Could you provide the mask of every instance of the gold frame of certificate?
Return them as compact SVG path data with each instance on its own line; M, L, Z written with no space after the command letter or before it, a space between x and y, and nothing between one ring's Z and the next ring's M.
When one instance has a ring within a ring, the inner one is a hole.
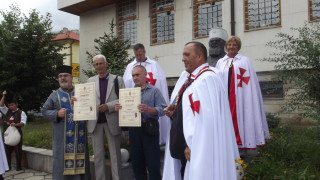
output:
M138 109L138 105L141 104L141 87L136 87L138 88L132 88L120 89L119 92L119 105L120 103L122 107L123 108L119 110L119 126L122 127L141 127L141 114Z
M95 84L96 83L92 82L90 83L77 84L76 83L74 92L75 92L76 101L74 101L74 116L73 120L75 121L90 120L96 120L97 118L97 114L96 107L97 109L96 101Z

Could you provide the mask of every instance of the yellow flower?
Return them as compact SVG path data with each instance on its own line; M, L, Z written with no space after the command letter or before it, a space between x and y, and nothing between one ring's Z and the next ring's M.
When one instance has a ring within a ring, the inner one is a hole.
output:
M270 132L270 136L273 136L275 134L272 132Z
M243 160L240 159L240 164L242 165L243 164Z
M243 168L246 169L247 167L247 165L245 164L243 164Z

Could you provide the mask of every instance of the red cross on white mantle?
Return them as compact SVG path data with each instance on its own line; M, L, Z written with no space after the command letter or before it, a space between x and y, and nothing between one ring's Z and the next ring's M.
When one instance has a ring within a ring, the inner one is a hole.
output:
M246 83L247 85L249 83L250 77L251 76L243 77L244 73L248 70L241 68L239 68L240 72L240 76L238 73L237 75L237 79L241 79L240 80L238 84L238 87L242 87L242 82Z
M194 94L190 93L192 94L189 94L189 99L191 108L193 112L193 114L195 114L195 110L199 115L200 105L200 101L193 101L192 96Z
M154 79L153 77L153 73L152 72L148 72L148 74L150 78L146 78L146 82L147 81L152 85L154 86L156 83L157 79Z

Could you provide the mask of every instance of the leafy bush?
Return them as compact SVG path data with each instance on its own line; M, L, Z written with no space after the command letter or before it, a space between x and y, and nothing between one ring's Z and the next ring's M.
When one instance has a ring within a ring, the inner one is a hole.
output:
M292 33L288 34L280 32L275 36L279 39L267 43L266 45L272 48L272 53L267 57L260 60L270 62L277 64L275 66L276 79L275 80L284 82L285 88L285 93L287 104L282 108L288 112L290 112L298 110L303 112L302 116L311 117L315 119L320 119L320 37L320 23L310 23L306 22L302 27L296 28L291 28Z
M281 118L271 113L266 113L266 116L269 129L272 129L277 128L280 122Z
M259 147L259 154L248 166L246 173L247 179L320 179L320 147L319 126L301 127L290 124L286 124L275 130L274 135L268 144L263 147Z

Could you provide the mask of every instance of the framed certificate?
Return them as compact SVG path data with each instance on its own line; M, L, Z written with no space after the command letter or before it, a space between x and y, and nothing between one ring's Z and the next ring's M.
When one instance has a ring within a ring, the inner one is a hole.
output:
M96 83L93 82L89 83L79 84L75 85L75 96L77 99L77 101L74 101L74 121L89 120L96 120L97 118L96 107L97 109L96 102L95 84Z
M141 89L142 88L138 87L136 88L132 88L120 89L119 94L119 102L123 108L119 110L119 126L122 127L141 127L141 114L138 109L138 105L141 104Z

